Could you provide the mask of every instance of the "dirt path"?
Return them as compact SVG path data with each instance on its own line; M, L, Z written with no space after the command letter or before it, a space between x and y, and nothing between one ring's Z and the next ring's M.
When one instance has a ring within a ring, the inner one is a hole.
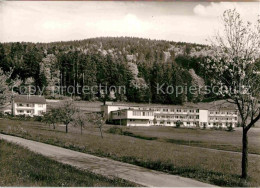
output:
M143 186L156 187L203 187L207 186L208 187L213 185L204 183L191 179L159 172L141 167L125 163L120 162L105 158L98 157L91 155L66 149L59 147L51 145L29 140L17 137L6 135L0 134L0 139L3 139L9 142L12 142L27 148L32 151L55 160L62 163L71 165L72 166L98 174L108 177L116 177L130 181L139 184Z

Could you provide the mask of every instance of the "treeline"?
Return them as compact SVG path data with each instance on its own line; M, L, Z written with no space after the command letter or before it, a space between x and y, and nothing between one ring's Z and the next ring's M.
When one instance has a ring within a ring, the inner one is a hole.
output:
M193 93L185 92L177 94L176 88L193 86L198 88L208 82L201 65L208 50L206 46L192 44L134 38L127 37L115 38L106 37L108 38L97 38L78 41L47 43L8 43L0 44L0 68L5 72L12 71L12 79L19 77L22 86L35 85L38 93L45 87L44 94L49 97L59 97L59 95L53 95L53 88L60 88L56 92L60 94L70 96L84 100L108 100L138 102L145 102L175 104L181 104L186 101L200 101L207 97L200 93ZM79 90L73 92L66 90L61 91L61 88L68 88L70 85ZM117 91L114 86L118 87L124 86L126 90ZM83 86L88 86L89 92L83 92ZM113 88L105 92L106 88Z

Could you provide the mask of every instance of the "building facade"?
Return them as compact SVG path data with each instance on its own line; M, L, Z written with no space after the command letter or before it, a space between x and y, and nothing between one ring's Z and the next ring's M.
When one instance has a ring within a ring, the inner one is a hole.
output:
M169 105L161 106L150 106L152 105L143 106L123 105L111 103L106 103L108 104L102 106L102 111L104 112L104 116L109 123L122 125L129 126L173 126L196 127L231 127L229 126L235 127L238 122L238 115L237 110L233 109L223 108L205 109L201 109L194 107L189 107Z
M47 107L45 98L42 96L21 95L20 95L14 97L12 104L12 111L13 115L17 116L17 115L34 116L42 116L46 111Z

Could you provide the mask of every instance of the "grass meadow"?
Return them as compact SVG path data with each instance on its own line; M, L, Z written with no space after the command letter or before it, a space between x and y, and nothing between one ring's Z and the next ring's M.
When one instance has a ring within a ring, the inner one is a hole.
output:
M135 186L135 184L129 183L125 181L119 179L115 179L111 180L104 177L87 172L79 170L73 167L56 162L40 155L34 153L20 146L13 144L0 140L0 179L0 186L54 186L72 186L76 187L81 186L89 186L93 187L95 186L102 187L107 186L111 187L116 186Z
M235 128L235 131L230 132L228 131L222 130L204 129L206 130L199 129L193 128L195 129L189 128L190 129L184 128L162 127L153 126L148 128L146 127L129 127L121 126L119 132L115 131L114 134L121 134L130 136L137 137L149 140L156 140L162 142L176 143L176 144L207 148L223 150L230 151L241 152L242 146L242 128ZM249 140L249 153L254 154L260 154L260 128L253 128L248 132ZM107 130L113 134L113 127Z
M90 125L83 131L83 135L80 135L80 128L69 126L69 134L65 134L65 126L59 126L54 130L43 123L31 121L20 121L16 120L2 119L0 122L0 131L6 134L10 134L63 147L99 156L106 157L156 170L191 178L201 181L221 186L260 186L260 155L249 155L249 179L245 182L240 179L241 167L241 154L234 152L225 152L217 150L211 150L206 148L221 149L233 151L240 151L241 145L241 131L237 130L233 132L210 130L179 129L170 127L120 127L122 132L113 132L114 126L108 125L104 125L104 139L101 138L99 130ZM249 133L249 145L251 153L258 153L260 133L257 128Z

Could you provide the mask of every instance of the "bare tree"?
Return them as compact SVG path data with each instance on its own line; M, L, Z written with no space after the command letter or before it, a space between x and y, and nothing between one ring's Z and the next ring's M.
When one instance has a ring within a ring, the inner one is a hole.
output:
M250 129L260 118L260 110L259 106L260 92L260 81L259 68L256 66L259 59L260 49L260 19L257 20L256 25L248 22L246 24L241 18L239 13L235 10L226 10L223 14L224 31L222 34L218 34L211 40L212 52L213 52L207 59L205 67L212 79L212 83L219 88L217 94L227 98L228 102L235 104L241 117L241 123L243 130L242 145L242 178L247 178L248 174L248 136L247 134Z
M65 124L66 128L66 133L68 133L68 127L71 122L73 122L73 118L74 114L78 111L77 110L74 106L72 102L73 101L65 101L59 108L59 114L57 116L61 122Z
M52 125L53 127L54 130L56 127L56 123L57 123L61 120L59 119L60 113L58 108L52 108L51 110L44 114L43 121L49 125Z
M101 135L101 138L103 138L103 134L102 129L105 122L105 120L103 116L103 114L99 113L92 113L88 114L89 116L89 121L91 122L98 127Z
M83 129L86 125L87 119L87 117L85 113L81 112L78 110L77 109L77 113L74 114L73 118L73 122L74 126L79 126L81 131L81 135L82 135Z

